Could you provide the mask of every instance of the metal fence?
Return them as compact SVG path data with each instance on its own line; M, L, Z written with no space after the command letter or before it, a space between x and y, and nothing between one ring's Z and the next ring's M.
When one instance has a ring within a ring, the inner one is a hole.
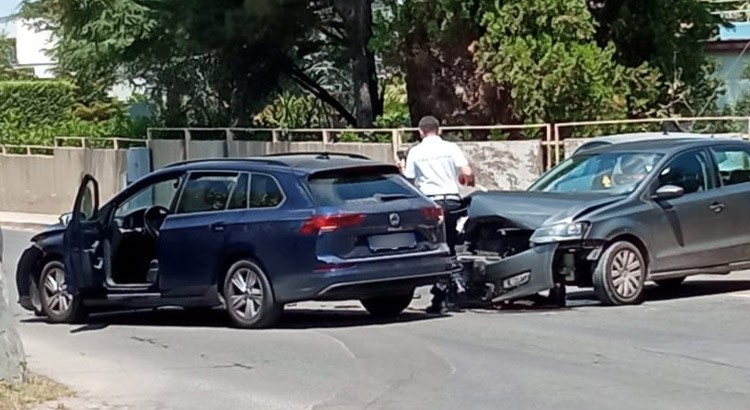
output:
M145 139L113 138L56 137L52 146L28 145L0 145L0 155L52 155L55 148L78 148L121 149L133 147L150 147L154 140L171 139L183 140L185 147L189 147L193 141L225 141L229 143L240 141L261 141L283 144L294 142L319 142L322 147L343 143L355 143L366 144L373 143L390 144L394 154L403 147L418 140L416 128L354 129L282 129L260 128L149 128ZM447 139L457 141L497 141L522 139L539 140L543 151L544 167L548 168L559 162L564 156L564 140L568 138L584 138L633 132L684 131L688 132L711 133L731 132L741 134L744 139L750 135L750 117L727 116L723 117L684 117L568 122L564 123L544 124L465 126L447 126L440 128Z

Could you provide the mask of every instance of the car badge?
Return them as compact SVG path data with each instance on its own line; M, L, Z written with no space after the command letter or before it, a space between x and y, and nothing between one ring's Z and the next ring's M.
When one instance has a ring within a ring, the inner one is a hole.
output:
M396 213L391 213L389 216L389 222L392 227L398 227L400 224L400 216Z

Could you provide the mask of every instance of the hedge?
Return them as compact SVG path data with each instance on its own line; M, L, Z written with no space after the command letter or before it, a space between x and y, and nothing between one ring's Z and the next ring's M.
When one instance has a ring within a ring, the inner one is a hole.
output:
M0 82L0 122L11 123L18 126L31 127L61 123L70 120L73 114L73 106L75 101L73 85L65 81L49 80L37 81L6 81Z

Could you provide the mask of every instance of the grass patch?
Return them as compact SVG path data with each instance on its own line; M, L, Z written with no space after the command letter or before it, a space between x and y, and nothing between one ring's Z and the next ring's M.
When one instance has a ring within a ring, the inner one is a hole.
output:
M27 409L33 406L66 397L72 397L75 393L65 386L43 376L31 375L25 383L18 385L13 385L0 383L0 410L18 410Z

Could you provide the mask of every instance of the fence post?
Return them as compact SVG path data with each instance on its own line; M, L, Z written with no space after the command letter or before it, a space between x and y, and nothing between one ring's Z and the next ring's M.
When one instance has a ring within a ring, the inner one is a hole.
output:
M277 143L279 142L279 138L278 131L277 129L272 129L272 143Z
M399 158L397 156L398 150L399 150L402 143L401 132L402 131L398 129L394 129L392 130L392 134L391 141L393 158L395 159Z
M330 139L329 132L327 129L323 129L322 132L322 141L323 145L327 145L329 143Z
M184 129L184 158L182 159L186 160L190 159L190 151L191 133L189 129Z

